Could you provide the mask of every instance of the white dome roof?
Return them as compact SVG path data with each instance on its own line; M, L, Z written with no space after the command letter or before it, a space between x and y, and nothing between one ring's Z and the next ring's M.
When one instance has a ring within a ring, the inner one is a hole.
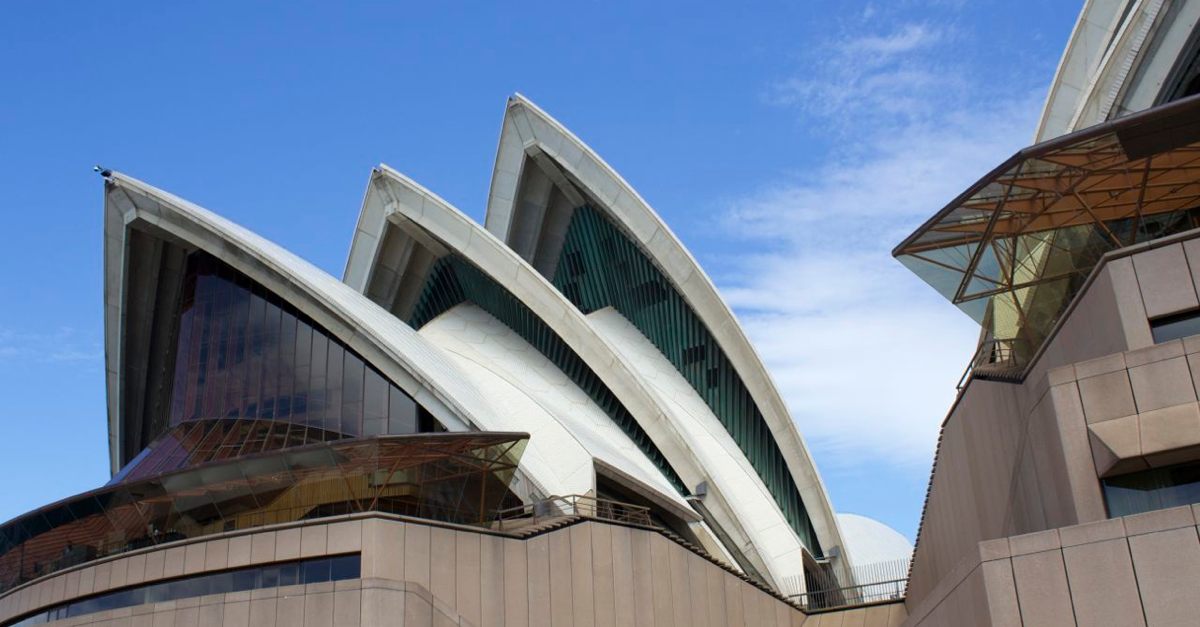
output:
M906 537L885 524L870 518L856 514L838 513L837 517L845 545L844 550L853 565L859 566L912 558L913 547Z

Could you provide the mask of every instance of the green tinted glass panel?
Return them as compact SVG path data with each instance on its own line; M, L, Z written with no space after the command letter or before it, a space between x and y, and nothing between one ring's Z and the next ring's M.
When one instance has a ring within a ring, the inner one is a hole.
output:
M821 555L821 550L810 520L782 453L744 383L710 332L669 280L640 249L600 212L587 205L575 210L568 228L553 281L554 285L585 314L611 305L648 338L675 367L711 409L745 454L773 496L794 531L814 554Z
M681 494L687 494L684 484L636 420L611 391L574 351L547 325L517 298L470 263L453 254L438 259L431 268L420 296L408 321L411 327L418 329L445 311L462 302L472 302L514 331L560 369L582 390L623 430Z

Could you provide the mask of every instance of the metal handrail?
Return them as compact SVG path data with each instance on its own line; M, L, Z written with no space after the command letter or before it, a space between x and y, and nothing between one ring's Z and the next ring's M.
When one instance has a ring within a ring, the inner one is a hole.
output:
M610 521L653 526L649 507L642 506L584 495L554 496L553 497L498 511L494 518L494 526L503 529L506 523L515 523L519 520L523 527L545 520L567 516L582 516Z
M808 610L823 610L863 605L903 599L906 592L908 580L905 578L885 581L811 591L789 595L788 598L795 601Z
M796 576L784 579L783 584L789 592L788 598L811 610L819 610L848 607L883 602L904 598L911 562L911 557L880 562L854 565L847 570L840 568L824 567L806 571L804 577Z

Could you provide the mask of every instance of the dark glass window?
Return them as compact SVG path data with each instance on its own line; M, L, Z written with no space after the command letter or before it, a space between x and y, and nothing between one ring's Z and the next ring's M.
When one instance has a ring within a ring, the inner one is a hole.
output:
M246 590L258 588L260 583L260 572L256 569L247 569L234 572L232 578L231 584L234 590Z
M1196 503L1200 503L1200 463L1188 463L1164 468L1154 469L1104 479L1103 484L1108 510L1111 517L1123 516Z
M1194 335L1200 335L1200 309L1178 314L1150 321L1154 342L1159 343Z
M330 573L330 565L329 560L311 560L301 565L301 583L307 584L328 581Z
M374 371L368 369L365 373L365 379L363 389L363 435L369 436L380 435L386 433L389 407L388 386L383 377Z
M278 585L281 586L295 585L300 583L299 574L299 565L294 563L280 565L277 570L278 576Z
M146 586L145 599L147 603L153 603L166 601L170 599L168 592L170 587L169 584L158 584L154 585Z
M239 571L228 571L206 576L208 583L209 594L223 593L224 592L238 590L235 583ZM264 570L276 570L273 567Z
M416 403L406 394L393 388L389 391L389 421L388 434L400 434L418 432L417 411Z
M339 344L331 339L328 343L325 407L325 423L331 432L347 432L342 427L342 371L345 349Z
M358 553L330 557L244 568L184 578L142 586L132 587L62 604L6 625L6 627L22 627L104 611L140 605L207 595L277 587L302 583L316 583L360 578L361 558ZM306 573L303 582L296 579L298 570Z
M330 580L335 581L358 578L360 573L360 562L359 555L346 555L330 558Z
M418 432L424 433L431 432L444 432L447 430L423 407L417 404L417 416Z
M328 338L315 330L311 334L311 351L310 382L307 388L307 423L316 426L326 424L326 413L327 375Z
M319 325L269 291L212 256L199 252L189 255L183 290L173 393L168 428L186 421L219 418L245 418L287 422L317 428L330 438L412 433L422 426L415 419L415 403L405 393ZM391 411L398 411L393 421Z

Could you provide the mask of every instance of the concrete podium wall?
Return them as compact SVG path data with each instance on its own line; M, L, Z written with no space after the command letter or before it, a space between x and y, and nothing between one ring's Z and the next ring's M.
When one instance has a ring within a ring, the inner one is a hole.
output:
M683 626L792 627L805 624L806 615L795 607L739 578L736 574L654 530L587 520L526 538L491 533L464 527L377 516L364 516L211 537L111 558L33 581L0 598L0 623L70 600L138 584L243 566L350 552L362 552L362 579L213 595L106 611L54 622L49 625L168 626L238 625L296 627L399 625L542 626L599 627L624 625ZM832 617L818 624L834 624Z

